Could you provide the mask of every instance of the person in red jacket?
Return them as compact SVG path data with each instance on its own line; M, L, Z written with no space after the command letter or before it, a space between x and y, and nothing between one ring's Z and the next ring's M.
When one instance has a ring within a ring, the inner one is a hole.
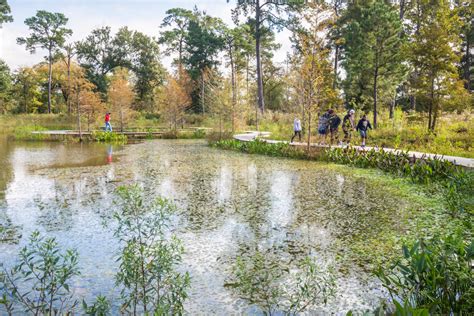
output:
M105 116L105 131L112 131L112 127L110 123L110 112L107 112Z

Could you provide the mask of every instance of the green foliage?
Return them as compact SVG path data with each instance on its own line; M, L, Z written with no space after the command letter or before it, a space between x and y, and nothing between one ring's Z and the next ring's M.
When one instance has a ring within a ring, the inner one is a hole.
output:
M119 260L119 270L116 276L116 284L121 287L122 300L122 311L126 313L153 313L159 315L184 314L184 302L187 297L187 290L190 284L190 274L177 272L175 268L181 261L181 257L184 250L180 240L173 235L169 236L169 225L175 206L166 200L159 198L149 203L145 202L143 190L136 185L125 187L120 187L117 192L120 199L118 206L113 216L117 224L114 235L121 241L121 245Z
M97 316L106 316L111 314L110 311L110 303L106 297L101 295L99 295L96 299L96 300L92 305L88 305L83 299L82 305L84 312L86 315Z
M43 238L37 230L31 236L28 244L19 251L19 263L9 270L2 266L3 270L0 274L1 293L2 297L0 303L8 313L19 311L36 315L42 314L47 315L55 315L68 314L73 312L78 302L73 299L70 289L72 278L79 275L77 250L71 249L62 254L55 238Z
M9 6L7 1L5 0L0 0L0 28L1 28L3 23L9 22L13 22L13 19L11 15L10 16L11 11L10 6Z
M99 131L95 131L93 132L92 133L92 137L95 141L99 142L112 143L123 143L121 144L127 143L127 136L123 134L111 132Z
M243 298L259 307L265 315L271 315L277 313L282 313L285 315L296 315L302 313L309 307L316 304L325 304L329 298L333 297L335 293L335 279L331 270L327 271L323 271L311 258L307 257L299 263L295 272L284 266L280 260L267 255L263 252L257 250L252 256L238 256L233 268L232 279L225 285L234 289Z
M466 175L462 168L455 165L451 162L435 157L436 158L425 157L421 159L415 159L406 152L400 152L396 154L380 150L372 149L368 151L362 151L351 146L346 148L331 148L327 150L325 155L326 159L333 162L365 168L376 168L401 176L409 177L414 182L427 184L436 181L440 181L453 180L458 182L462 182Z
M343 65L347 73L344 84L347 102L355 101L360 106L367 110L371 101L374 108L374 125L376 128L377 98L381 96L393 96L396 88L403 80L407 70L403 62L405 58L402 48L405 41L401 35L402 31L402 26L397 9L386 1L371 0L351 4L339 22L341 26L341 35L344 39Z
M136 82L134 88L140 102L139 107L143 110L151 110L151 104L150 100L153 96L153 90L163 82L165 74L164 68L159 61L159 48L156 42L150 37L140 32L130 30L126 27L121 27L115 35L111 34L111 27L103 27L94 30L87 36L85 40L77 43L76 47L78 59L81 65L86 69L88 79L95 84L98 90L102 93L106 93L108 85L108 75L112 73L115 68L119 67L123 67L131 70L136 77Z
M13 136L15 140L31 140L33 141L46 140L49 138L48 135L39 133L38 134L32 133L35 132L42 131L46 131L47 129L40 126L35 126L28 125L24 126L19 126L14 129L14 131Z
M279 157L299 158L303 158L307 157L304 151L299 149L294 148L288 144L283 142L279 143L269 143L259 140L248 142L241 142L237 140L233 139L224 139L224 140L216 141L209 144L213 147L230 150L235 150L251 154L262 154L270 156Z
M474 241L465 241L460 234L454 234L441 238L435 238L431 240L421 240L409 245L403 245L403 258L395 263L388 271L384 268L380 268L376 271L376 275L381 281L383 285L389 292L397 308L401 310L401 303L397 301L401 299L412 307L428 309L430 314L457 315L469 315L474 313L474 275L471 265L474 258ZM405 316L410 313L398 313Z

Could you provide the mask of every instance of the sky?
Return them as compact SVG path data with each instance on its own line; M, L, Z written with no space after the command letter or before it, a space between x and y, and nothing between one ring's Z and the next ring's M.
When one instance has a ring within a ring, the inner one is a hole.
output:
M168 9L176 7L191 9L197 5L199 10L205 10L209 15L219 17L229 25L233 25L231 14L231 9L235 7L236 0L213 0L89 0L7 0L11 8L14 22L4 24L0 31L0 59L4 60L13 71L21 66L30 66L44 60L45 52L38 49L35 55L25 51L25 47L16 44L16 38L28 36L29 32L28 28L24 23L25 19L35 15L37 10L44 10L52 12L59 12L65 14L69 19L67 26L74 31L68 42L83 40L93 29L109 25L115 33L121 26L127 26L132 30L136 30L157 38L160 31L159 27ZM275 55L275 62L282 62L291 46L288 31L277 34L276 39L283 45ZM172 58L163 58L162 62L168 69Z

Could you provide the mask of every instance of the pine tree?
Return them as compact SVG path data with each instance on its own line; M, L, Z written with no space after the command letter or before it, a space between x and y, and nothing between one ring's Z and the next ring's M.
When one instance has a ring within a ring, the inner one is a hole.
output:
M459 31L460 22L458 17L451 11L449 0L418 0L419 10L419 30L414 34L411 46L411 60L415 68L419 70L419 75L415 83L416 88L419 96L427 101L428 113L428 131L434 131L443 98L450 94L450 88L457 84L458 76L456 65L459 61L459 48L460 44Z
M342 30L345 41L343 48L343 65L347 73L347 77L344 83L347 100L355 99L359 102L365 102L372 101L373 121L374 129L377 125L377 116L379 95L382 89L384 93L395 95L395 89L402 81L406 73L406 69L403 63L404 57L401 51L405 40L401 36L402 26L398 13L393 6L382 0L371 0L351 5L346 13Z

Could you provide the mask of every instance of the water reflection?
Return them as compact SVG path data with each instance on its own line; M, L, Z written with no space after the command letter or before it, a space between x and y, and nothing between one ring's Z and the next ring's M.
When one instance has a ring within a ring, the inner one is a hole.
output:
M75 247L79 249L82 274L75 282L76 292L89 299L98 293L116 295L112 278L116 269L115 254L116 242L109 230L102 227L102 218L110 215L114 207L114 191L118 186L134 182L141 183L149 199L159 196L170 198L178 204L180 210L176 220L176 233L183 240L186 252L182 269L190 271L192 278L191 294L186 306L189 313L218 314L253 311L249 306L224 287L232 263L237 255L256 249L265 249L283 260L293 260L311 254L316 256L324 263L333 262L336 255L353 236L376 235L380 228L369 224L374 221L385 220L403 206L398 197L385 195L383 190L373 190L366 180L331 170L312 162L293 161L259 156L247 156L236 153L211 149L201 142L191 141L151 141L122 147L96 144L47 144L33 146L1 144L0 159L7 162L0 175L0 185L6 188L4 198L0 197L0 214L22 229L20 245L25 243L26 238L35 228L57 238L64 247ZM379 293L362 285L369 276L359 272L356 276L352 274L339 276L340 294L324 311L341 311L351 308L370 308ZM0 243L0 260L9 263L19 246ZM377 204L383 195L384 205Z

